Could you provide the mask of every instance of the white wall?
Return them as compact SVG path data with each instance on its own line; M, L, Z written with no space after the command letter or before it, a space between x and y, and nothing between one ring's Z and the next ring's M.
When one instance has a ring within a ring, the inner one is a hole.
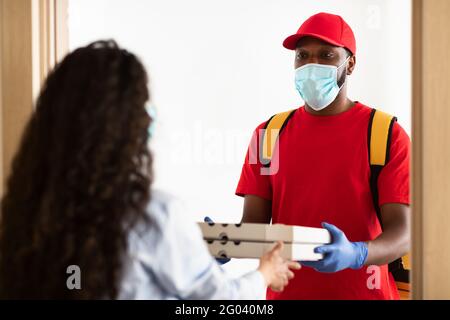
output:
M156 186L170 191L185 201L192 216L199 221L206 214L219 221L240 221L243 200L233 195L253 128L273 114L302 104L293 84L293 52L283 48L281 44L285 37L295 32L301 23L312 14L322 11L340 14L353 28L357 41L357 65L349 84L350 97L371 106L375 106L397 116L406 130L410 133L411 77L411 0L330 0L326 1L292 0L234 0L222 1L200 0L69 0L69 40L71 49L100 38L113 38L122 46L136 53L146 65L150 74L153 100L158 108L158 125L153 146L156 156ZM230 263L227 267L232 274L241 274L255 265L255 261Z

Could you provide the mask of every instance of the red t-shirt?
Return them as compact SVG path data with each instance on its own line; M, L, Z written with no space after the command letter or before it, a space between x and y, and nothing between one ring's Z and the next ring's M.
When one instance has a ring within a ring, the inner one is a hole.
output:
M255 195L272 201L272 222L293 225L320 227L322 222L332 223L342 230L350 241L366 241L375 239L382 232L374 207L369 183L370 171L368 156L368 126L370 114L372 109L357 102L351 109L336 115L328 116L316 116L308 113L303 106L296 110L279 136L278 147L272 156L272 165L279 170L273 175L261 174L261 161L249 161L249 150L246 158L236 192L238 196ZM378 286L369 286L370 278L375 272L365 266L359 270L346 269L335 273L321 273L307 267L295 272L295 277L281 294L267 289L267 299L399 299L399 294L392 276L388 271L388 265L379 267L380 280ZM409 169L410 139L400 124L394 123L392 131L389 161L380 173L378 181L379 201L380 206L386 203L398 203L409 204ZM259 140L257 132L265 126L264 122L255 129L254 138Z

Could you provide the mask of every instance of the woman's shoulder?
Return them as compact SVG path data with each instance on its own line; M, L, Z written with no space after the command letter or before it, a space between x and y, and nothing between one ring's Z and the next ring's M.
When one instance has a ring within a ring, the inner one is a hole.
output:
M148 217L147 221L138 224L129 234L129 253L135 259L146 265L159 270L166 265L166 261L171 254L177 255L187 250L204 250L201 233L199 228L187 212L181 200L169 193L158 190L154 190L147 210Z
M139 243L145 243L152 242L153 244L159 241L163 235L183 223L183 206L182 201L178 198L170 193L159 189L155 189L151 191L151 199L146 210L146 219L143 219L142 223L137 224L133 229L130 235L133 240L140 240Z
M181 200L170 193L159 189L156 189L151 191L151 200L148 206L147 210L147 214L149 218L157 224L166 224L169 220L174 218L174 216L178 216L182 210L183 206Z

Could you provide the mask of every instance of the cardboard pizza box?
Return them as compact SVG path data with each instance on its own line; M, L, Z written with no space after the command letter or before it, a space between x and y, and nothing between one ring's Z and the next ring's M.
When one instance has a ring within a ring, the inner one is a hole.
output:
M258 259L265 253L270 250L275 246L275 242L259 242L237 241L206 240L205 240L205 242L211 255L218 258L253 258ZM314 253L315 248L322 244L304 244L292 243L290 244L284 244L283 249L281 252L281 256L286 259L297 261L316 261L323 258L323 254Z
M298 226L292 226L280 224L266 224L250 223L234 224L212 223L199 222L198 224L202 232L204 239L219 239L245 241L272 242L280 240L286 243L298 243L325 244L331 242L331 236L327 230L322 228L317 228Z

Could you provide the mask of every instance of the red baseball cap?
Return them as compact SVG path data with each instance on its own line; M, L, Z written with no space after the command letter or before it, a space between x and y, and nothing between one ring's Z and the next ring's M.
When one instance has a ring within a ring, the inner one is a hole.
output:
M317 38L333 45L346 48L355 56L356 50L356 43L353 31L341 16L322 12L314 15L309 18L301 25L296 34L294 34L286 38L283 42L284 47L291 50L295 50L297 43L302 37L309 36Z

